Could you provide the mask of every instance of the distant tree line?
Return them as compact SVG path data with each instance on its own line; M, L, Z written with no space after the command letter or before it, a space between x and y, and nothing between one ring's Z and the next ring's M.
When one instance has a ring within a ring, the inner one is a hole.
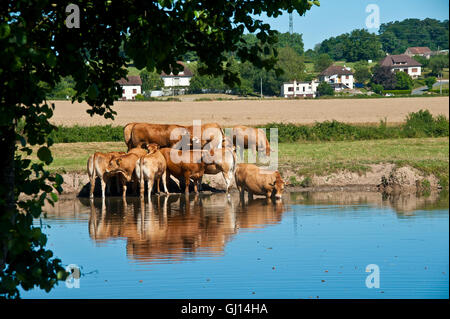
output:
M427 46L432 50L445 49L449 49L449 20L441 21L427 18L423 20L417 19L409 19L381 24L379 30L378 35L363 29L356 29L351 32L327 39L318 45L313 52L306 52L310 55L327 53L334 61L344 60L348 62L353 62L370 59L376 60L387 54L402 54L408 47L423 46Z

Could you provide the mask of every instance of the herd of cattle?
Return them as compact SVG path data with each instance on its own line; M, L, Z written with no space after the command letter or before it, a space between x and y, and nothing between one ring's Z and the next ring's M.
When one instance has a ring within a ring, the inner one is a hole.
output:
M236 149L243 153L243 148L269 156L271 152L270 146L264 131L260 129L241 126L235 126L228 131L226 137L223 129L216 123L199 124L191 126L172 125L141 123L129 123L124 128L124 139L128 148L127 152L115 152L103 153L97 152L90 156L87 163L87 169L90 181L90 198L93 198L96 177L100 178L102 197L105 197L106 187L110 188L110 183L116 176L117 187L122 186L122 196L125 197L127 192L127 184L131 184L133 193L137 192L137 185L141 186L139 196L144 197L146 183L149 202L154 183L159 194L161 180L165 193L169 193L168 184L171 175L179 181L180 189L189 194L189 186L192 182L196 193L201 190L203 174L222 174L226 185L225 191L228 192L232 185L233 178L242 197L246 190L251 198L252 194L280 198L286 184L278 171L269 171L252 164L237 163Z

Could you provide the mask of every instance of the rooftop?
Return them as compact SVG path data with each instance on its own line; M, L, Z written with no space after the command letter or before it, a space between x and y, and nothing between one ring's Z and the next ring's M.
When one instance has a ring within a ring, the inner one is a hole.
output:
M142 85L142 83L141 79L139 75L135 76L127 76L127 79L123 78L122 78L116 82L120 84L121 85Z
M161 72L161 76L164 77L174 77L172 76L179 77L191 77L193 76L193 72L188 68L184 62L178 61L176 63L183 66L183 70L178 73L178 75L175 75L171 72L169 75L164 72L165 71Z
M391 67L400 66L404 67L405 66L410 67L417 66L421 66L421 64L407 55L401 54L403 55L389 55L387 56L380 62L381 66Z
M323 71L322 72L320 75L323 76L342 75L353 75L353 72L344 67L332 65Z

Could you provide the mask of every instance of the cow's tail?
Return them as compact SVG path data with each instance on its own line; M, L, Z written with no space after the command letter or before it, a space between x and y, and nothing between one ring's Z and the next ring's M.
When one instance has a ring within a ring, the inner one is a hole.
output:
M87 164L87 168L89 179L94 179L95 177L95 169L94 165L95 161L95 153L89 157L88 160Z
M129 151L132 147L132 140L133 130L135 123L127 123L129 124L125 125L124 130L123 129L125 143L127 146Z
M144 156L139 159L140 176L138 176L139 178L140 187L143 187L144 179L143 164L144 160Z

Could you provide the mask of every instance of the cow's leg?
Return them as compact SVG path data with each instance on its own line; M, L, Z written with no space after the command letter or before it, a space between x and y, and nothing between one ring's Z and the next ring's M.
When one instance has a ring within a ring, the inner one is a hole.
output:
M223 172L222 173L223 177L225 181L226 188L226 192L228 195L229 191L230 186L231 188L232 176L232 172L227 173Z
M136 179L133 177L132 176L131 183L132 189L132 193L134 196L137 192L137 179Z
M148 194L148 202L151 203L151 194L153 187L154 180L150 178L147 180Z
M248 198L249 200L253 200L253 193L250 191L248 191Z
M242 186L237 185L238 190L240 194L240 200L242 201L244 200L244 196L245 192L244 187Z
M101 180L101 186L102 194L102 198L105 198L105 192L106 184L107 184L104 177L102 177Z
M161 177L157 177L159 178L156 178L157 192L159 195L160 193L160 181Z
M165 193L168 193L167 185L167 181L166 176L167 175L166 171L164 171L162 177L163 185Z
M96 178L95 180L95 174L94 176L90 176L90 196L88 196L92 199L94 198L95 182Z
M127 187L127 181L125 179L121 179L122 187L122 196L125 200L126 197Z
M190 175L189 173L185 173L184 175L185 181L185 194L189 194L189 189L190 179Z
M198 191L196 190L196 192L197 194L199 190L200 191L202 191L202 180L203 176L201 177L197 180L198 187ZM197 189L197 187L195 188Z
M141 181L139 182L140 186L140 197L141 199L144 198L145 186L145 181L144 179L141 183ZM148 184L148 179L147 182ZM150 190L149 191L150 193Z

